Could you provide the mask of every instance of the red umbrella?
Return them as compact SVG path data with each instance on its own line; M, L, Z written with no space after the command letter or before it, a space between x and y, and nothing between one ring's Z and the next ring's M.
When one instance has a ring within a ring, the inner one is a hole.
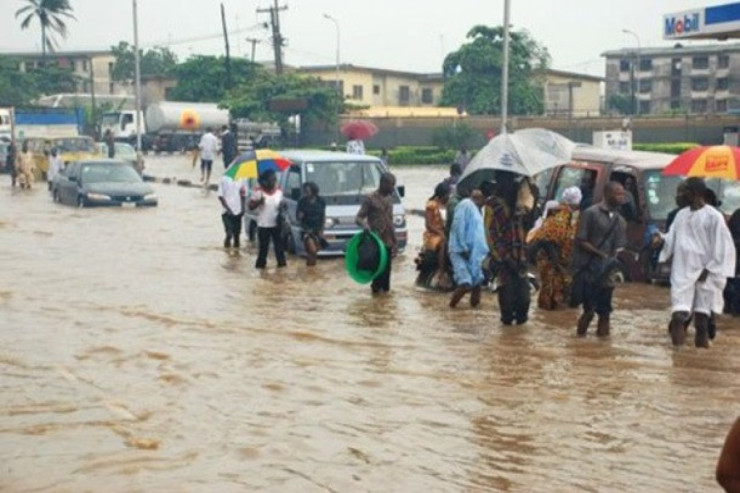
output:
M363 120L355 120L343 124L340 129L342 134L350 140L364 140L369 138L378 133L378 129L376 125L371 122Z
M736 180L740 178L740 148L728 146L707 146L703 147L695 147L678 156L662 171L663 175L693 176L709 178L722 178Z

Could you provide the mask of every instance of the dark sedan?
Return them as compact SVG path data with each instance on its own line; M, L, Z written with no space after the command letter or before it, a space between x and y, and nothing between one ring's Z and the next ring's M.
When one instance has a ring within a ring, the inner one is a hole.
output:
M95 206L120 206L125 207L148 206L157 206L158 200L152 187L144 182L131 164L120 161L99 159L100 160L87 160L70 163L65 170L55 177L52 186L53 197L56 202L76 205L80 207Z

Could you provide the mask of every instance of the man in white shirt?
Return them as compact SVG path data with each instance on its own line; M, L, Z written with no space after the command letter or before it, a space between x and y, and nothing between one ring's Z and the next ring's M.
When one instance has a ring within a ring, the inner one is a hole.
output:
M201 138L199 145L201 161L201 180L206 186L209 183L213 162L219 151L219 140L213 133L212 128L208 127L205 134Z
M702 178L688 178L685 183L685 195L690 205L678 212L668 232L663 238L663 245L659 261L664 262L672 258L671 273L671 288L672 318L670 324L670 330L672 341L675 346L683 345L686 335L687 320L693 312L695 320L695 346L709 348L709 321L712 313L723 313L723 290L728 277L733 277L735 272L736 252L731 234L721 213L705 203L706 185Z
M233 239L233 247L238 249L240 246L240 239L241 225L243 214L243 198L245 194L246 188L244 180L234 180L227 176L223 176L219 184L218 193L219 200L223 208L222 219L225 231L224 248L231 248Z
M52 147L49 167L47 175L47 179L49 191L51 191L53 179L64 169L64 162L58 154L58 150Z

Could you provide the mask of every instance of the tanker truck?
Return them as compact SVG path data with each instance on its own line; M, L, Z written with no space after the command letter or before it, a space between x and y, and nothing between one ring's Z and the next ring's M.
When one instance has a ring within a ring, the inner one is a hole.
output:
M229 125L230 117L228 110L220 109L217 104L208 103L172 102L167 101L149 105L143 117L134 110L123 110L104 113L101 120L101 139L108 129L113 133L115 140L128 143L136 147L137 141L137 121L141 120L142 146L144 151L168 152L184 151L197 145L202 135L209 126L216 132L224 125Z

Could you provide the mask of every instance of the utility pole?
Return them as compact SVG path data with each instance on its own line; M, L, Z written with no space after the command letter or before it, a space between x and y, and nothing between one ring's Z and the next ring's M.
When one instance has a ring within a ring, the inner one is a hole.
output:
M135 93L136 115L136 126L137 136L136 140L137 160L137 167L141 170L142 142L142 115L141 92L140 50L139 47L138 22L138 17L137 0L132 0L133 6L134 47L135 53Z
M279 15L280 11L284 11L288 9L287 5L279 6L279 0L274 0L274 6L267 8L258 8L256 13L270 13L271 25L273 36L273 45L275 61L275 69L277 75L282 75L283 71L282 49L285 40L280 31L280 24Z
M247 42L251 43L251 63L254 64L255 62L255 54L256 44L262 42L258 39L254 38L246 38Z
M96 103L95 86L95 82L94 67L92 58L90 57L88 61L90 69L90 74L91 102L91 122L93 131L93 135L95 139L99 138L97 131L97 110Z
M222 2L220 6L221 10L222 24L225 47L226 59L225 57L226 79L226 90L231 89L232 85L232 74L229 42L226 21L224 4Z
M504 0L504 24L502 80L501 97L501 126L500 133L506 134L508 130L508 112L509 68L510 31L510 0Z

